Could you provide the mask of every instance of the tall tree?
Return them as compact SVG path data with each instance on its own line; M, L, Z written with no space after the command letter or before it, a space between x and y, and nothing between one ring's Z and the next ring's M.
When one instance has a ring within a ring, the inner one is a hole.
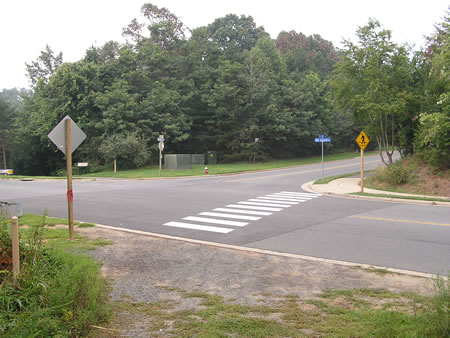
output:
M184 40L186 28L179 18L165 7L160 8L150 3L146 3L141 8L141 13L149 22L148 26L144 23L139 23L135 18L123 31L123 35L130 38L138 44L142 41L148 38L160 47L167 50L172 49L176 46L178 42ZM151 35L148 37L143 33L143 29L145 26Z
M411 112L407 109L411 98L411 66L408 56L408 52L405 47L397 45L391 41L391 32L382 28L378 21L371 19L367 25L359 28L357 34L359 41L357 45L346 40L343 58L337 64L336 69L333 75L332 84L338 109L349 110L354 113L355 117L364 124L369 134L375 138L378 144L381 159L387 165L392 163L392 156L398 142L398 132L401 125L411 118ZM383 151L387 158L383 157Z
M27 73L32 86L35 86L39 80L46 82L48 82L49 77L55 73L57 68L63 63L63 57L62 52L56 55L54 53L50 46L46 45L45 50L41 51L40 55L36 60L31 62L31 64L26 64Z
M436 32L428 38L427 52L423 54L423 60L422 67L424 75L424 86L423 101L421 113L418 117L419 125L416 136L415 144L418 155L430 164L436 167L446 168L450 168L450 71L449 67L450 61L450 6L444 17L443 22L436 26Z
M5 169L7 169L7 152L8 136L13 120L13 109L10 104L9 104L0 96L0 140L2 153L3 167Z

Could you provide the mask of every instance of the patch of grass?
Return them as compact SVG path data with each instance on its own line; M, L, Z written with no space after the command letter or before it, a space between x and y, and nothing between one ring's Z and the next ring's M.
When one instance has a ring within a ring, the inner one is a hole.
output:
M131 323L126 318L138 317L139 326L145 323L147 335L166 336L184 336L223 337L230 336L257 337L276 336L301 337L305 335L346 337L365 336L416 336L439 337L448 336L448 281L440 281L436 297L419 296L412 293L395 293L382 289L327 290L314 299L304 300L296 295L285 296L282 302L277 302L269 306L256 306L228 303L220 296L199 291L186 292L178 290L184 299L197 298L201 300L200 306L197 302L189 308L176 311L176 301L158 302L147 304L133 304L122 301L118 311L114 316L115 320L110 323L111 328L123 327L124 332L132 331Z
M45 226L53 226L59 224L64 224L68 225L68 220L66 219L44 216L34 214L24 213L19 219L19 225L29 225L30 227L42 225ZM80 223L75 221L73 225L79 225Z
M255 163L247 162L232 163L212 165L206 165L209 170L209 175L228 174L251 171L255 171L272 169L318 163L322 161L321 156L313 156L315 157L300 158L285 160L275 160ZM116 173L109 171L84 175L81 177L106 177L129 178L155 178L159 177L159 166L151 166L144 168L131 170L119 171ZM188 170L162 170L162 177L202 176L204 175L204 171L205 165L192 165L192 168ZM335 154L327 156L325 160L326 162L352 158L360 156L359 154L354 152L347 152L345 153Z
M82 222L78 224L78 227L81 228L95 227L95 224L91 223Z
M365 193L358 192L350 194L354 195L367 196L374 197L391 198L396 199L400 199L415 200L422 201L441 202L445 202L450 203L449 199L438 198L423 196L414 196L387 194L381 194Z
M286 160L274 160L254 163L250 162L244 162L210 165L206 165L209 170L209 175L228 174L250 171L255 171L273 169L310 164L320 163L322 160L321 156L313 156L311 157L290 159ZM118 171L115 174L112 170L81 175L74 175L73 179L87 178L104 177L127 178L159 178L159 166L156 165L138 169ZM162 170L162 177L204 176L204 169L205 165L192 165L192 168L188 170ZM354 158L360 156L358 152L347 152L343 153L326 155L325 162ZM57 176L32 176L10 175L6 176L0 175L0 179L22 179L26 178L43 179L66 179L65 177ZM377 152L367 152L368 156L377 154Z

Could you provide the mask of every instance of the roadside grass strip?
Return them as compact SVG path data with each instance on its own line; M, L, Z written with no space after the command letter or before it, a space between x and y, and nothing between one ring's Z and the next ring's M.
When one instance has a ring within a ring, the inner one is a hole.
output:
M183 222L173 221L163 224L166 226L192 230L204 231L227 234L236 229L227 227L245 227L251 221L258 221L264 216L270 216L274 212L278 212L298 204L321 196L320 194L316 194L296 192L288 192L284 191L282 192L254 198L228 205L224 208L216 208L209 212L201 212L196 216L189 216L182 218ZM249 222L235 221L236 220L244 220ZM216 225L222 225L226 227L219 227ZM201 223L210 224L205 225Z

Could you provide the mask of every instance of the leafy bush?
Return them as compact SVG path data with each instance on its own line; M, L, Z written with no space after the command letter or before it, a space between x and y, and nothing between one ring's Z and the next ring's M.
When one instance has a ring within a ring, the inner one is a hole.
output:
M118 167L125 169L130 169L142 166L150 160L150 154L146 145L146 141L136 133L120 134L115 134L105 138L101 144L98 150L106 162L111 163L115 160L117 160Z
M450 168L450 114L446 113L420 114L420 126L416 136L416 143L415 141L416 152L424 161L435 167L442 168Z
M390 165L386 168L384 173L384 177L387 182L392 185L399 185L403 184L408 183L408 182L410 175L408 169L403 166L402 162L397 162Z

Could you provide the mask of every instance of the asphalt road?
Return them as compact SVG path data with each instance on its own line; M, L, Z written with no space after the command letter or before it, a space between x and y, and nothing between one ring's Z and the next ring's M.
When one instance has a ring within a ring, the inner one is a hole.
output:
M432 273L447 274L450 269L450 209L445 206L403 204L399 202L384 202L315 195L301 190L301 184L321 177L322 170L320 164L261 172L235 175L153 180L75 180L73 186L75 219L83 221L182 237L331 259ZM66 193L66 182L62 180L52 180L25 182L13 180L0 180L0 200L21 203L25 212L42 214L46 209L50 216L67 218ZM359 158L325 164L325 176L358 171L360 164ZM365 169L374 168L379 162L378 156L372 156L365 159ZM215 172L212 166L209 173Z

